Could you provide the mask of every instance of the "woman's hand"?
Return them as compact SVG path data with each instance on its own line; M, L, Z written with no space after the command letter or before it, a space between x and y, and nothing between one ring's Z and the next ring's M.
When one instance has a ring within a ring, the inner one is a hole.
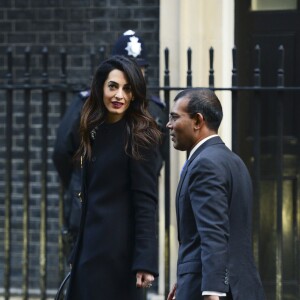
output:
M177 284L175 283L168 295L167 300L177 299L176 298L175 296L176 292Z
M154 276L151 274L146 272L140 271L136 273L136 286L139 288L148 288L152 286L152 282L154 281Z

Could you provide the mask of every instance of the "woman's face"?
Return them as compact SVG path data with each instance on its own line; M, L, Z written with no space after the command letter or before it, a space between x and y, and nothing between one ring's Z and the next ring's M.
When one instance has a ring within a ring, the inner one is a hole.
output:
M131 102L133 97L131 87L126 78L124 72L117 69L113 69L108 75L103 87L103 98L104 104L108 112L106 121L109 123L113 123L118 121L122 119Z

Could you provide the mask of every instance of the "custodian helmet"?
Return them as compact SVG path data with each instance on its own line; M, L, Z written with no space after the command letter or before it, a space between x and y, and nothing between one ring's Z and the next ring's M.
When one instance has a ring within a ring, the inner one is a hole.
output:
M142 39L136 35L134 31L130 30L128 30L122 34L116 42L112 50L112 55L123 55L132 58L134 58L140 67L147 67L149 64L147 60L147 55L144 43Z

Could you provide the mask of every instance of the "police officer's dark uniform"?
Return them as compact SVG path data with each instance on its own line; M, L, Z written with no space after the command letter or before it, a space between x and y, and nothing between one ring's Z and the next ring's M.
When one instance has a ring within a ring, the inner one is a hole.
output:
M81 183L81 174L79 166L74 166L73 157L79 146L79 129L81 109L85 101L89 96L90 92L87 90L79 93L69 106L58 128L56 140L53 155L53 161L66 191L65 195L64 212L64 227L62 231L66 256L68 257L76 239L79 228L81 210L80 209L80 199L78 195L80 191ZM132 30L128 30L121 35L115 44L112 50L112 55L123 55L129 57L134 58L141 68L146 68L149 64L147 60L147 54L143 40L135 34ZM148 108L149 112L156 122L163 134L162 141L156 162L157 164L157 173L158 177L168 150L166 140L168 136L166 132L166 124L168 120L168 116L165 110L165 105L158 96L148 95Z

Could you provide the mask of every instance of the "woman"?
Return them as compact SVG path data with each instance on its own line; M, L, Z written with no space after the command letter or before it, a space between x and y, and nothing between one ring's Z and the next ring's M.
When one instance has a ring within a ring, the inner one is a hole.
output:
M82 212L80 231L76 249L72 259L72 269L67 300L97 300L101 299L110 300L125 299L129 300L140 299L142 288L149 287L157 274L157 243L155 230L157 201L156 196L156 171L153 162L156 156L160 134L155 122L146 111L146 87L144 78L139 67L134 61L122 56L115 56L101 63L96 72L92 84L90 96L83 108L80 127L81 143L78 153L83 159Z

